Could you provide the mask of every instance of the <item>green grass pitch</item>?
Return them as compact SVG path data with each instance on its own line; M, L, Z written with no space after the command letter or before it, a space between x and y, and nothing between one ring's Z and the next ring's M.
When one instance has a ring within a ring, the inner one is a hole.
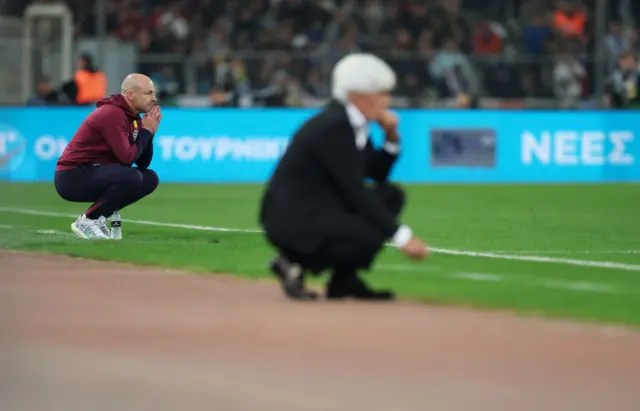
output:
M392 287L406 299L512 310L522 313L640 326L640 185L508 185L502 186L424 185L406 186L409 204L402 218L433 247L439 250L425 262L411 262L393 248L386 249L366 277L376 286ZM69 226L75 218L56 215L23 214L28 210L77 215L85 209L85 205L67 203L58 198L52 184L20 184L0 183L0 248L49 252L91 258L179 268L201 273L231 273L246 277L261 278L269 276L265 263L274 255L260 233L211 231L127 222L133 220L240 229L258 229L257 214L262 185L161 185L154 195L122 211L124 238L123 242L86 242L71 237ZM531 261L532 257L548 257L546 261ZM468 252L488 252L490 258Z

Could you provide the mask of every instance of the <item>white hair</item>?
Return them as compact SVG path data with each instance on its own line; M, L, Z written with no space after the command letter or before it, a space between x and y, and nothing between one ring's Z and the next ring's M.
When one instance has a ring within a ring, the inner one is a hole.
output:
M396 75L390 66L381 59L371 54L363 53L354 53L346 56L339 60L335 66L332 73L332 97L337 100L343 103L347 102L349 93L352 92L363 94L370 94L390 91L395 87L396 81Z

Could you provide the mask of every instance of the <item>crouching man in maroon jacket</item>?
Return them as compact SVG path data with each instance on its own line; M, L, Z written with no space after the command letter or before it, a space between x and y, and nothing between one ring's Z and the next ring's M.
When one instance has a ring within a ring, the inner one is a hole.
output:
M124 79L120 94L114 95L97 103L97 108L84 120L58 160L54 180L57 192L63 199L73 202L89 202L93 204L71 226L72 232L84 239L121 239L119 210L138 201L155 190L159 182L157 174L148 168L153 156L153 139L162 117L156 100L154 84L148 77L140 74L131 74ZM107 218L111 219L111 233L107 225ZM140 113L146 113L141 119Z

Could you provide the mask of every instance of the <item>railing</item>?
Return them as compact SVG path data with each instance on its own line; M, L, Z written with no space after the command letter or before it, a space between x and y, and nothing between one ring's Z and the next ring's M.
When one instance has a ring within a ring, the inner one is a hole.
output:
M470 55L462 59L461 76L447 75L439 77L433 73L435 68L434 56L389 54L381 55L398 73L397 97L402 97L402 106L428 106L439 105L458 91L481 95L485 99L519 101L525 106L553 104L557 96L554 90L553 69L560 58L548 55L531 56L521 55L510 57L503 55ZM252 91L254 105L256 98L268 94L271 86L301 88L302 99L308 101L316 99L323 100L328 98L331 68L340 56L328 54L267 52L236 52L229 61L238 61L240 69L239 81ZM159 89L190 96L192 101L203 100L212 90L225 87L221 74L231 66L225 58L205 55L149 54L139 54L139 70L152 76L156 82ZM581 83L583 90L582 101L589 101L595 94L595 62L590 55L578 59L587 73Z
M21 78L22 68L23 47L22 38L22 25L20 19L12 17L0 16L0 57L0 92L0 105L17 104L22 102Z
M44 77L50 78L54 84L59 84L71 78L72 58L72 35L73 26L70 12L64 6L56 4L39 4L28 7L23 18L0 16L0 105L21 105L36 92L38 81Z

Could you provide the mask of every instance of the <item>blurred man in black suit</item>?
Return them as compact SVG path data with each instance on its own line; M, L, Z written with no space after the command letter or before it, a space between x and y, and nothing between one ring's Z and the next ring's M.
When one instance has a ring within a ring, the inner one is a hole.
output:
M369 288L357 271L369 269L375 257L389 239L409 257L419 259L429 254L426 245L414 236L410 227L398 224L398 217L404 205L404 194L401 189L388 183L387 179L399 152L399 140L396 116L387 111L390 103L390 93L396 82L396 75L385 62L370 54L351 54L336 63L332 78L332 101L319 113L304 123L296 133L276 169L265 191L259 218L270 242L280 253L271 263L271 268L281 281L285 294L292 299L317 299L319 295L305 288L305 275L307 271L318 274L325 270L331 270L331 277L327 285L326 296L330 299L352 298L374 300L389 300L394 298L390 291L376 291ZM377 121L387 135L382 150L375 150L369 139L369 121ZM366 184L367 177L375 181L371 187Z

